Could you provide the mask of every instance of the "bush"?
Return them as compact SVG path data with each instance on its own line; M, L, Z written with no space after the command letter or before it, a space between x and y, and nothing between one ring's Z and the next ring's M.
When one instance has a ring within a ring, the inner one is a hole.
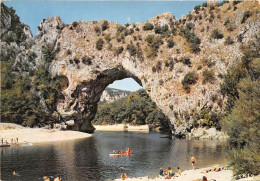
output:
M182 83L183 87L186 91L188 93L190 93L190 87L193 83L194 85L198 79L198 77L197 73L196 73L194 71L187 73L184 77L184 78L181 83Z
M102 27L102 31L104 31L109 28L109 25L107 20L104 20L101 26Z
M88 57L83 56L85 57L82 58L82 62L87 65L91 65L92 63L92 58Z
M155 33L158 34L165 34L168 30L168 25L163 25L165 26L160 27L162 26L156 26L154 29Z
M229 37L228 36L225 40L224 44L226 45L230 45L234 43L234 41Z
M67 52L68 55L71 55L72 53L70 49L68 49Z
M96 34L99 36L101 32L101 28L99 26L95 26L94 31L95 29Z
M223 38L223 34L217 29L214 29L211 34L211 38L216 39L222 39Z
M72 25L75 29L76 26L77 28L78 22L73 22Z
M100 50L98 51L102 50L104 42L102 38L99 38L96 42L96 46L97 50Z
M208 70L204 70L203 73L203 83L209 82L210 83L214 83L215 79L215 75L213 71Z
M143 30L148 31L149 30L153 30L154 28L153 24L146 22L143 27Z
M167 43L168 48L172 48L174 45L174 41L172 40L168 40Z
M148 42L149 48L148 53L147 51L147 56L148 58L157 56L157 53L159 48L162 43L163 45L163 42L161 38L162 37L156 37L153 35L147 35L145 40Z
M159 72L161 71L161 62L159 60L156 64L156 71Z
M136 47L132 44L128 44L127 47L127 49L130 54L130 56L135 56L137 52Z
M122 53L124 49L123 46L119 46L121 47L118 47L115 53L116 57L117 56Z
M246 11L245 13L244 11L243 17L241 21L241 25L242 24L251 16L251 12L250 11Z
M191 66L190 58L188 57L181 57L179 61L188 66Z
M202 7L207 7L207 2L206 2L202 4Z
M196 5L194 8L195 12L198 13L201 7L200 5Z

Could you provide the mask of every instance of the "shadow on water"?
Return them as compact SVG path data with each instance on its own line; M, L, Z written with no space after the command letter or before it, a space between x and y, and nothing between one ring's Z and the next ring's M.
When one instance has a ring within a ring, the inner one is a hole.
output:
M79 140L59 142L44 144L36 144L32 146L23 146L17 147L13 146L8 148L0 148L1 156L1 180L41 180L44 175L53 176L60 174L63 180L100 180L120 178L120 174L124 172L130 177L149 176L156 177L160 167L167 168L171 166L175 172L179 165L183 170L192 168L189 161L191 154L194 154L197 159L196 167L206 167L217 163L222 164L228 163L225 157L226 146L225 142L221 142L210 140L187 140L171 139L160 138L166 136L159 133L153 132L148 133L134 132L103 132L102 136L99 136L100 132L96 132L92 137ZM134 151L133 154L121 156L108 156L114 150L124 150L128 147ZM20 174L19 177L11 175L13 170Z

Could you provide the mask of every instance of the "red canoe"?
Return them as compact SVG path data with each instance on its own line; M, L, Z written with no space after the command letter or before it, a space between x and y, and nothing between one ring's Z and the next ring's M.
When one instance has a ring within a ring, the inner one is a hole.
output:
M0 147L9 147L11 145L7 144L5 145L0 145Z
M128 152L115 153L109 153L109 155L123 155L133 153L133 151L130 151Z

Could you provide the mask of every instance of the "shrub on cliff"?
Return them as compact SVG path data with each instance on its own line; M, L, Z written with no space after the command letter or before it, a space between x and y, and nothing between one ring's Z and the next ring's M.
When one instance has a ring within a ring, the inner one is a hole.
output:
M102 38L99 38L96 42L96 46L97 50L100 50L98 51L102 50L104 42Z
M167 43L168 48L172 48L174 45L174 41L172 40L168 40Z
M182 83L183 87L186 91L188 94L190 91L190 87L193 83L194 85L198 79L198 77L197 72L196 74L193 70L192 72L188 72L184 77L181 83Z
M153 30L154 27L153 24L146 22L143 27L143 30L149 31L147 30Z
M128 44L127 47L127 49L130 54L130 56L135 56L137 52L136 47L132 44Z
M215 79L215 75L214 71L210 70L204 70L203 73L203 83L209 82L210 83L214 83Z
M228 36L225 40L224 44L226 45L230 45L234 43L234 41L229 37Z
M223 34L217 29L214 29L212 32L210 37L214 39L222 39L223 38Z
M104 20L101 26L102 27L102 31L104 31L109 28L109 25L107 20Z

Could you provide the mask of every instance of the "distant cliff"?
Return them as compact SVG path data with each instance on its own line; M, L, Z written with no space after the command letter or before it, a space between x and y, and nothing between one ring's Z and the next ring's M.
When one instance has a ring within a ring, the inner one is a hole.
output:
M196 6L187 16L177 19L170 13L161 14L142 23L121 25L117 23L108 21L80 21L65 25L59 17L50 17L42 21L39 26L37 35L33 37L26 31L18 32L17 37L7 31L14 31L8 28L13 16L6 18L6 23L0 25L5 31L1 32L1 47L8 48L10 53L5 55L5 61L9 58L12 63L10 71L16 71L15 75L30 75L31 89L43 109L51 120L60 121L74 120L80 131L94 131L91 122L95 116L102 93L109 84L116 80L131 77L144 87L150 97L169 118L174 129L182 128L189 129L198 121L216 124L216 115L223 112L228 98L221 93L221 86L223 79L229 68L241 62L243 54L241 46L253 42L258 45L260 31L259 12L260 6L258 1L230 2L209 1L200 6ZM4 119L9 119L13 111L7 109ZM35 117L30 116L32 123L37 122ZM2 19L4 13L0 13Z
M108 86L103 92L100 99L99 104L110 103L111 103L116 100L122 98L127 97L130 93L130 91L121 90L112 88L108 88Z

